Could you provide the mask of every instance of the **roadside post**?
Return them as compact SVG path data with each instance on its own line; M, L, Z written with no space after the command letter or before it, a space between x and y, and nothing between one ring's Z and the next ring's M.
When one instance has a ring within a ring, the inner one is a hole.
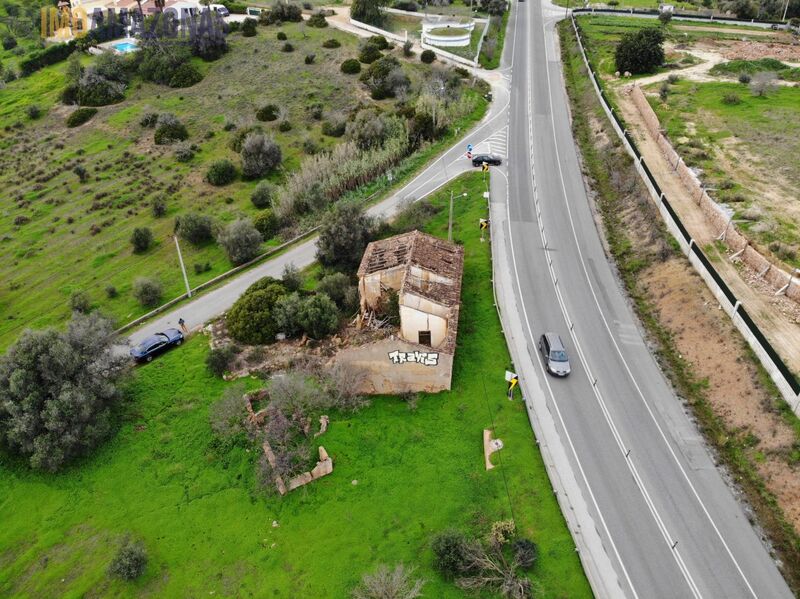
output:
M518 376L515 372L507 371L505 373L505 379L508 383L508 398L510 401L513 400L514 389L518 386L519 381Z
M481 234L480 238L481 242L484 242L484 232L488 229L490 222L488 219L480 218L479 221L479 226Z
M173 235L173 239L177 250L179 261L183 276L186 289L186 293L188 298L192 298L191 288L189 284L188 278L182 256L177 235Z

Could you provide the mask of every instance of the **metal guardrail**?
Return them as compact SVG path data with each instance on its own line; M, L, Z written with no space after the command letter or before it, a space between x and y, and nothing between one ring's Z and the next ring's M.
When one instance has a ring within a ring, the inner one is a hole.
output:
M750 316L743 305L716 270L692 237L660 188L624 125L610 104L584 49L580 27L573 15L569 15L582 57L597 95L623 144L634 160L637 170L658 206L668 228L693 266L698 272L752 349L793 412L800 417L800 383ZM592 12L591 9L580 9L572 12Z

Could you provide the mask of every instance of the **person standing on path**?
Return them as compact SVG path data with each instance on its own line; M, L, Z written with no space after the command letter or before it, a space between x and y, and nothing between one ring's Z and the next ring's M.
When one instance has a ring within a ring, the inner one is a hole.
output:
M180 318L178 322L179 325L184 334L188 334L189 332L187 327L186 326L184 318Z

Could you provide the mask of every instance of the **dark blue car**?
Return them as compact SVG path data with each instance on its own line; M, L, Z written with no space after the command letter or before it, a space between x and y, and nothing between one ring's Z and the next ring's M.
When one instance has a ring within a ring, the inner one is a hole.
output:
M171 347L181 345L184 339L183 333L179 330L171 327L163 332L157 333L145 339L141 343L130 350L130 355L138 362L150 362L157 355L165 351Z

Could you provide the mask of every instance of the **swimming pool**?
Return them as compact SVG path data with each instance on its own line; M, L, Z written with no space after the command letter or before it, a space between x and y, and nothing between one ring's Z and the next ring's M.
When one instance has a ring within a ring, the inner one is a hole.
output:
M139 50L137 44L133 42L121 42L111 46L117 51L125 53L132 52Z

